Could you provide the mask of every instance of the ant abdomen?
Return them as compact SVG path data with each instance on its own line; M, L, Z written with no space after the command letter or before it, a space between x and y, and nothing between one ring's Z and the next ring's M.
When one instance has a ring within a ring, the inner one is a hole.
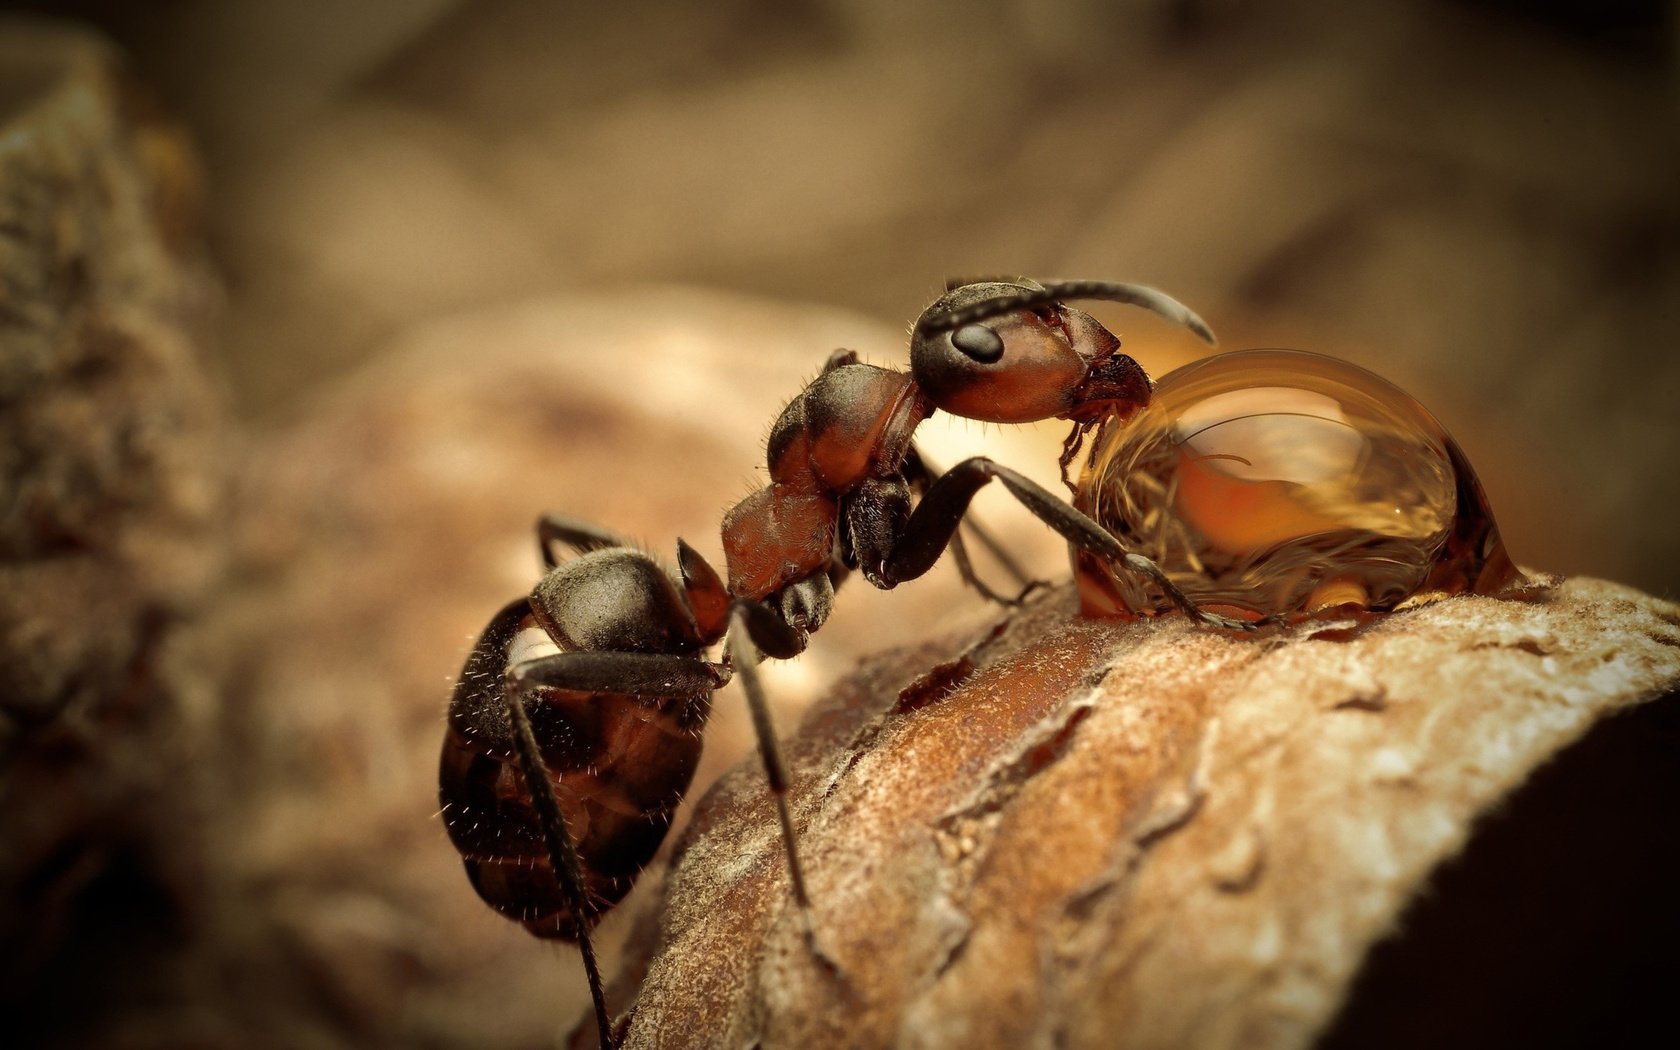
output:
M534 684L524 686L524 707L555 800L574 839L585 904L580 916L557 878L545 841L540 810L521 768L503 688L516 637L528 632L561 619L581 634L576 615L548 604L541 584L532 598L510 603L490 622L464 667L451 702L440 766L440 798L449 839L461 853L470 883L489 906L539 936L574 940L624 897L661 844L697 767L711 689L664 697ZM684 605L668 575L642 553L620 549L581 558L548 574L551 578L588 559L601 586L618 593L622 612ZM596 639L656 636L668 629L686 649L693 630L691 616L684 625L593 625ZM575 599L584 586L568 591Z

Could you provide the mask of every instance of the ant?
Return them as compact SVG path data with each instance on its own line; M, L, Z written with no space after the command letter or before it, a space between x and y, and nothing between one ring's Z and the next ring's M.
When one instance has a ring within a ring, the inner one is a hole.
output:
M1129 552L1101 526L1027 477L981 456L938 474L912 444L913 430L935 410L1002 424L1061 418L1073 423L1059 459L1064 479L1088 432L1106 417L1127 417L1149 401L1151 381L1108 330L1065 299L1107 300L1148 308L1213 342L1207 326L1183 305L1154 289L1128 284L984 279L950 284L913 327L909 373L864 364L840 350L778 417L767 440L770 483L735 506L722 520L727 582L691 547L679 539L676 575L607 530L549 515L536 526L546 572L532 592L498 611L468 657L452 697L440 771L440 793L446 827L481 898L535 935L579 942L603 1049L617 1045L588 931L626 892L660 845L693 775L713 692L740 675L781 828L792 894L811 950L820 961L786 793L787 779L755 663L796 656L830 615L836 586L854 569L882 590L924 575L948 548L965 583L1002 604L1018 604L1040 584L1028 582L1014 598L997 595L974 575L959 530L974 494L993 479L1078 550L1150 579L1191 618L1222 629L1251 630L1259 624L1202 611L1150 560ZM537 627L559 651L514 659L516 636ZM989 535L969 526L1019 582L1026 579ZM722 641L721 661L703 655ZM561 544L578 555L562 563Z

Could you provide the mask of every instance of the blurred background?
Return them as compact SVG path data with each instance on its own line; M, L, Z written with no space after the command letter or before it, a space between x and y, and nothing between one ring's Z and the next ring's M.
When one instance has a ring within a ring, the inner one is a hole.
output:
M1168 289L1207 316L1228 348L1272 344L1324 351L1377 368L1428 403L1470 451L1518 559L1549 570L1600 574L1673 595L1680 583L1676 320L1680 275L1675 5L1665 0L1382 0L1354 5L1298 0L999 0L964 4L735 0L700 5L653 1L598 9L530 0L327 2L61 0L24 6L93 23L126 48L135 72L187 126L203 153L209 232L228 295L222 352L242 415L270 421L425 320L564 290L670 282L850 308L897 328L916 315L947 275L997 272L1138 280ZM1140 339L1129 344L1155 375L1177 359ZM828 348L789 344L783 352L808 367Z
M753 484L770 419L836 345L902 364L905 327L951 276L998 273L1135 280L1166 289L1209 319L1225 347L1286 346L1337 355L1383 372L1435 410L1475 462L1515 559L1536 569L1607 576L1671 597L1680 592L1680 315L1680 19L1671 0L1128 0L977 0L965 4L743 0L567 5L538 0L41 1L0 8L79 24L115 42L142 108L176 122L195 151L175 158L162 235L204 238L219 303L201 351L225 389L230 571L193 612L187 691L164 728L192 761L189 815L122 816L124 845L85 822L38 881L53 920L3 1006L76 1018L39 1025L40 1046L549 1046L586 1003L575 960L493 920L473 899L435 820L432 787L444 696L475 629L535 572L529 519L550 507L611 524L664 552L679 533L715 558L718 515ZM811 654L774 672L789 712L865 652L986 613L947 579L887 596L850 589ZM1063 427L938 429L926 439L942 462L982 449L1051 483ZM1206 352L1192 339L1134 311L1094 308L1154 376ZM1066 574L1060 545L1004 499L984 511L1044 575ZM719 699L710 772L750 739L734 699ZM604 926L609 965L626 925Z

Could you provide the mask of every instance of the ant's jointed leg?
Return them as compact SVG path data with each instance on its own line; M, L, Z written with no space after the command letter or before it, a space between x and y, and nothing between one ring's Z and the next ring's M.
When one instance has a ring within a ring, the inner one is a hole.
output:
M726 643L728 661L740 680L752 719L766 778L776 806L786 853L791 886L807 940L815 946L809 899L797 850L796 836L787 802L788 780L777 741L767 699L756 669L760 654L779 659L788 659L804 649L804 638L781 622L768 608L759 603L739 601L732 606Z
M605 999L604 988L588 926L583 877L574 842L561 811L519 690L510 685L505 692L519 764L540 823L551 867L577 918L577 939L596 1018L600 1046L605 1050L612 1050L616 1045Z
M962 461L934 481L903 527L898 540L884 560L885 573L894 583L916 578L928 571L948 545L976 492L994 478L1001 482L1029 511L1082 550L1131 571L1146 575L1193 620L1225 629L1251 631L1260 624L1203 611L1181 591L1151 559L1130 552L1106 530L1084 514L1019 473L981 456Z
M1018 607L1035 591L1048 586L1048 582L1031 578L1004 545L974 518L965 512L961 526L951 534L948 547L960 577L964 583L989 600L1006 607ZM963 528L971 532L978 543L1013 579L1019 590L1013 598L999 593L981 580L975 571L963 537ZM917 445L911 443L903 468L906 479L917 496L924 496L935 478L942 473L927 458Z
M546 568L553 569L559 564L559 558L554 548L555 543L562 543L570 547L577 553L582 554L601 549L632 546L627 541L609 530L593 524L547 512L539 518L536 524L540 552Z

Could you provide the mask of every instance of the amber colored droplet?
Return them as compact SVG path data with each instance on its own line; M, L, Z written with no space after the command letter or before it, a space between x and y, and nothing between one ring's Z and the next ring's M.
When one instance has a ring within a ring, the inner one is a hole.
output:
M1125 422L1106 422L1094 437L1091 466L1081 480L1074 502L1135 552L1152 557L1197 604L1247 615L1304 614L1352 605L1377 611L1457 592L1498 593L1525 583L1506 553L1484 493L1463 453L1435 418L1407 393L1364 369L1322 355L1286 350L1250 350L1211 357L1172 372L1157 382L1150 405ZM1081 553L1075 562L1086 614L1111 616L1163 611L1171 606L1148 581Z

